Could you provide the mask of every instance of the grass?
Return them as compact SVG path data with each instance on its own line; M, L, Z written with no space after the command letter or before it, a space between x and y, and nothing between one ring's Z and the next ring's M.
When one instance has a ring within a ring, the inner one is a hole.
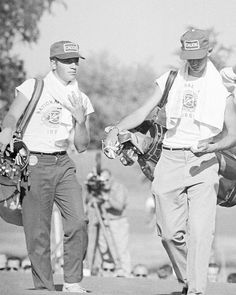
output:
M130 250L133 265L140 263L144 263L151 269L155 268L162 263L168 262L168 258L161 244L160 238L157 236L155 228L150 226L147 222L147 214L145 210L145 202L150 193L150 185L144 178L137 164L130 167L125 167L117 160L110 160L104 156L102 158L102 167L110 169L115 177L127 186L129 193L129 203L127 212L130 224ZM218 207L217 212L217 226L215 244L216 254L218 258L224 265L235 266L236 256L236 239L235 220L236 206L232 208L226 208ZM23 257L27 255L25 245L23 228L7 224L2 220L0 220L0 253L5 253L11 255ZM84 183L87 175L95 165L95 151L89 151L79 155L72 154L71 157L75 161L77 168L77 175L80 182Z

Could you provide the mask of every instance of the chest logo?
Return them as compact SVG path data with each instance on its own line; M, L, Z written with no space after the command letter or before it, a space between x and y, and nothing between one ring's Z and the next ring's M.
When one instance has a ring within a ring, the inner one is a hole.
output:
M61 114L61 108L58 107L58 108L53 107L48 109L43 113L41 118L43 123L48 126L52 127L57 128L60 122Z
M183 108L186 110L190 111L190 112L195 110L197 102L197 95L192 91L185 91L183 95Z

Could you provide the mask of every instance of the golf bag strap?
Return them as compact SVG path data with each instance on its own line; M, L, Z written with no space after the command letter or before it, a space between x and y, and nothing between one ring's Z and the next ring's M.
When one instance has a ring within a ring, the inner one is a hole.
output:
M158 105L158 108L159 110L164 107L167 101L168 95L170 90L177 75L178 71L174 70L171 70L168 77L166 82L165 87L161 100Z
M35 109L43 90L44 82L43 80L38 78L34 78L35 80L34 90L31 98L22 115L18 121L17 126L16 133L18 137L22 137L28 124L31 117Z

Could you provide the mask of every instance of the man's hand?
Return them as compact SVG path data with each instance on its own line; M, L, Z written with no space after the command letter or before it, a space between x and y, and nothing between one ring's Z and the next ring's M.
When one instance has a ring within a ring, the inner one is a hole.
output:
M119 132L118 128L114 127L107 135L106 139L104 141L107 145L114 146L115 146L118 141L118 136Z
M68 95L68 98L70 102L71 106L67 105L64 107L66 108L70 111L73 117L78 124L82 124L85 123L86 119L85 113L85 109L83 105L82 96L82 95L80 91L78 96L73 92L72 91L72 95Z
M102 148L104 153L108 158L113 159L117 156L116 152L119 150L120 142L119 144L118 137L119 131L116 127L111 130L110 130L105 139L102 143Z
M12 138L12 130L8 128L3 129L0 133L0 150L2 154L5 150L8 144L11 142Z
M216 150L215 145L215 144L205 142L203 143L199 143L197 147L191 147L190 149L192 152L193 153L198 157L203 155L204 154L214 152Z

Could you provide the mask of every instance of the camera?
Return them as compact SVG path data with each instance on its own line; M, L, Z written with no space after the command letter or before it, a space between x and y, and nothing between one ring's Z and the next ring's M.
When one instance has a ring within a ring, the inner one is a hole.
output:
M101 179L100 175L99 175L95 173L90 173L87 178L87 180L85 183L86 186L89 193L93 195L95 197L101 197L102 199L102 192L106 192L108 191L106 188L106 182L102 179Z

